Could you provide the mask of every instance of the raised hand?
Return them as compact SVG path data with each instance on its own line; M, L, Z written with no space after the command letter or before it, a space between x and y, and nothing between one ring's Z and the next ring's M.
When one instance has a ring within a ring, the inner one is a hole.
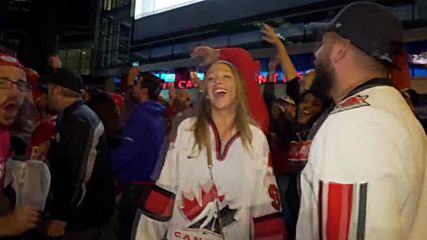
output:
M193 84L193 86L197 87L202 90L203 90L204 86L204 83L199 77L195 71L190 71L190 77Z
M282 43L280 39L274 31L272 27L266 24L263 24L261 30L261 31L264 35L263 36L263 40L264 40L269 43L273 45L273 46L277 46Z
M207 46L199 46L201 47L196 47L191 54L191 58L199 58L199 57L203 58L203 62L200 64L202 67L206 67L218 60L219 56L219 49L214 49Z

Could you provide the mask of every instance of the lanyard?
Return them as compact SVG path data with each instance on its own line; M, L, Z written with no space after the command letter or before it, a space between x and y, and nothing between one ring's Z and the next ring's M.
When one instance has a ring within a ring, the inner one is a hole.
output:
M213 175L213 170L212 172L213 167L212 154L212 150L210 138L210 132L209 130L209 135L207 138L207 163L211 180L213 184L215 183ZM219 200L218 191L214 191L215 193L215 197L214 195L215 201L215 206L216 208L220 231L222 240L225 240L225 236L223 230L223 224L220 213Z

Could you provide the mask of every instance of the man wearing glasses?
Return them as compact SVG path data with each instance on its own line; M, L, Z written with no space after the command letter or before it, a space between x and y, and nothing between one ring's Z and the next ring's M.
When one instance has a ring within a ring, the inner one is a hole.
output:
M23 65L21 65L17 59L8 55L0 54L0 193L3 188L3 182L5 171L5 163L10 147L8 127L12 124L17 116L26 93L31 90L31 86L27 81ZM35 228L39 217L38 211L30 208L23 208L6 212L5 214L0 214L0 237L16 236L31 228ZM4 204L5 199L0 195L0 203Z

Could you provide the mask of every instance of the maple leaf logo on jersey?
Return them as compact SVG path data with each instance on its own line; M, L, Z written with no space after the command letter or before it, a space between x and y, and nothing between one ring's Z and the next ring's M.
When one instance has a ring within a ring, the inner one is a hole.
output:
M225 201L225 196L219 194L216 185L210 181L207 184L198 186L200 191L197 195L191 191L190 193L183 192L182 197L183 201L183 205L181 209L182 212L191 223L188 228L197 229L205 229L220 235L220 219L224 228L236 220L234 217L238 209L231 209ZM217 211L217 204L218 204L220 211Z
M370 104L365 100L370 96L366 95L362 96L361 95L357 95L346 99L338 104L331 113L331 114L340 112L348 110L366 106L370 106Z

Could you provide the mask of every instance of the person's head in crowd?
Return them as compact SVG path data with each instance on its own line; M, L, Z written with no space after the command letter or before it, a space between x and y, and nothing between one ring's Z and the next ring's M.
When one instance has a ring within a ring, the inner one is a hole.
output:
M419 94L413 89L412 89L406 88L408 89L403 89L400 91L403 97L408 104L414 114L416 114L416 107L419 103Z
M169 102L162 96L160 94L157 100L159 104L160 103L162 105L166 107L169 106Z
M297 123L302 126L309 126L314 123L321 114L328 104L328 101L324 100L323 100L319 97L315 96L312 91L307 91L301 95L301 101L299 104L297 108L297 112L296 119Z
M270 112L272 118L277 120L281 115L282 114L286 114L285 116L289 117L287 118L295 119L296 115L296 107L295 102L291 97L287 96L288 97L282 97L276 98L273 102L271 107Z
M209 129L207 124L211 121L221 120L223 116L235 116L233 126L239 131L244 146L249 149L250 144L252 140L252 135L249 126L252 120L248 111L247 101L245 87L246 89L245 83L236 67L229 62L220 60L211 65L207 70L205 76L206 83L204 89L204 95L206 96L201 98L197 119L194 130L196 139L196 143L199 149L207 145ZM216 124L221 124L220 122L216 122Z
M31 85L27 81L25 72L23 67L17 59L8 55L0 53L0 128L5 128L10 126L15 120L23 102L26 94L31 90Z
M162 85L162 80L156 76L150 73L146 72L145 73L141 73L136 84L133 86L132 97L134 102L137 103L142 103L148 101L157 101L158 98L160 94Z
M192 101L190 95L188 91L184 89L180 89L176 91L176 98L174 102L174 106L177 112L179 112L192 107Z
M294 100L289 96L285 97L281 97L277 99L277 102L282 109L293 119L296 117L296 104Z
M118 145L118 136L121 130L121 128L118 109L116 104L113 98L109 93L103 92L99 92L99 93L92 95L90 99L87 104L98 116L102 122L105 127L106 132L108 141L110 147L114 147Z
M402 50L403 35L400 21L386 8L377 4L368 2L358 2L349 5L329 23L321 23L311 24L310 27L323 33L321 45L315 53L316 61L316 76L311 89L321 96L329 96L336 102L342 100L351 90L369 80L376 78L388 78L389 68L393 66L393 62L395 58ZM366 16L361 20L355 20L361 15ZM371 19L376 19L375 25L370 23Z
M56 71L62 68L62 62L58 54L54 53L48 56L48 65L51 69L52 71Z
M81 75L77 71L63 68L58 70L47 80L48 86L48 93L49 107L53 110L59 112L63 112L64 109L76 102L83 99L82 95L84 91L83 82Z

